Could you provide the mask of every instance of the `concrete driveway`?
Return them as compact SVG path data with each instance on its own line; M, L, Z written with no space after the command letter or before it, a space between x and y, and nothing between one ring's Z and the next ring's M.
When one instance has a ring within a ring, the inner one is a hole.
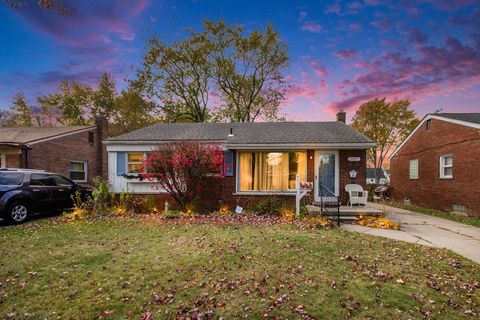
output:
M480 228L459 223L444 219L402 209L376 204L370 204L368 205L383 210L388 218L392 220L400 223L400 230L386 230L370 228L357 225L342 225L343 229L378 236L420 244L429 246L449 249L477 263L480 263Z

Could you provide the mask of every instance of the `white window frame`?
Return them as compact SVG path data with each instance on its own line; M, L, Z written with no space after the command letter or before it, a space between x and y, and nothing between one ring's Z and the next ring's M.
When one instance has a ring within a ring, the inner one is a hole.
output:
M126 167L127 165L126 171L128 175L139 175L142 173L136 172L130 172L130 164L142 164L143 166L143 159L144 161L147 155L147 153L146 152L138 151L129 151L131 152L126 152L127 161L126 162ZM134 153L142 154L142 162L130 162L129 159L129 154L136 154Z
M448 155L444 155L440 156L439 161L439 168L440 170L439 175L441 179L453 179L453 155L451 154L446 154ZM452 174L450 175L445 175L445 168L452 168ZM447 158L451 158L452 160L450 165L446 165L445 163L445 159Z
M69 164L76 163L83 163L84 167L84 171L72 170L71 170L69 166L69 179L75 182L84 183L88 181L88 163L87 161L75 160L71 160L70 159ZM71 179L71 172L84 172L84 180L77 180Z
M6 168L6 154L0 154L0 168Z
M413 160L409 160L409 179L412 180L418 180L419 178L419 163L418 159L411 159ZM416 176L412 177L412 169L411 165L413 161L414 162L416 163Z

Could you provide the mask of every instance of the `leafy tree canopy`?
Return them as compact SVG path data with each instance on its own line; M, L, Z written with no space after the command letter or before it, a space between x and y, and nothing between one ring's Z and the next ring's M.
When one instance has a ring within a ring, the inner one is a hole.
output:
M287 87L283 73L288 67L289 58L286 46L271 25L263 31L256 29L246 35L244 27L239 25L228 25L223 21L216 22L204 21L202 32L188 31L188 38L169 44L154 36L148 43L142 66L138 72L138 79L132 83L150 97L159 101L161 110L165 120L174 122L181 121L197 122L214 121L250 122L258 120L279 120L279 107L284 98Z
M370 149L367 154L368 158L368 162L376 168L381 168L387 155L391 153L396 146L415 128L419 121L414 111L410 109L410 102L407 100L400 100L392 103L386 102L386 98L381 99L377 98L362 104L356 112L351 126L377 143L376 147Z

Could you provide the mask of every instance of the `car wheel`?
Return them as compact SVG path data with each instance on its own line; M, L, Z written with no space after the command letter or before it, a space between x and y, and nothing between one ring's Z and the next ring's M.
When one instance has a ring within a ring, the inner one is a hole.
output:
M7 212L7 217L6 217L9 222L16 224L20 224L26 221L28 217L29 213L29 207L25 203L19 202L17 202L12 204L9 208Z

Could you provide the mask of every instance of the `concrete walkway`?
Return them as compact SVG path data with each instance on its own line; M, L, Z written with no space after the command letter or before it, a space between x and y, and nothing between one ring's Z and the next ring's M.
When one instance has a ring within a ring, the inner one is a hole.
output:
M477 263L480 263L480 228L455 222L448 220L415 212L383 205L369 203L369 206L380 209L386 212L386 217L392 220L400 223L400 230L391 230L377 229L356 225L349 225L345 224L341 227L347 230L414 243L430 246L449 249Z

